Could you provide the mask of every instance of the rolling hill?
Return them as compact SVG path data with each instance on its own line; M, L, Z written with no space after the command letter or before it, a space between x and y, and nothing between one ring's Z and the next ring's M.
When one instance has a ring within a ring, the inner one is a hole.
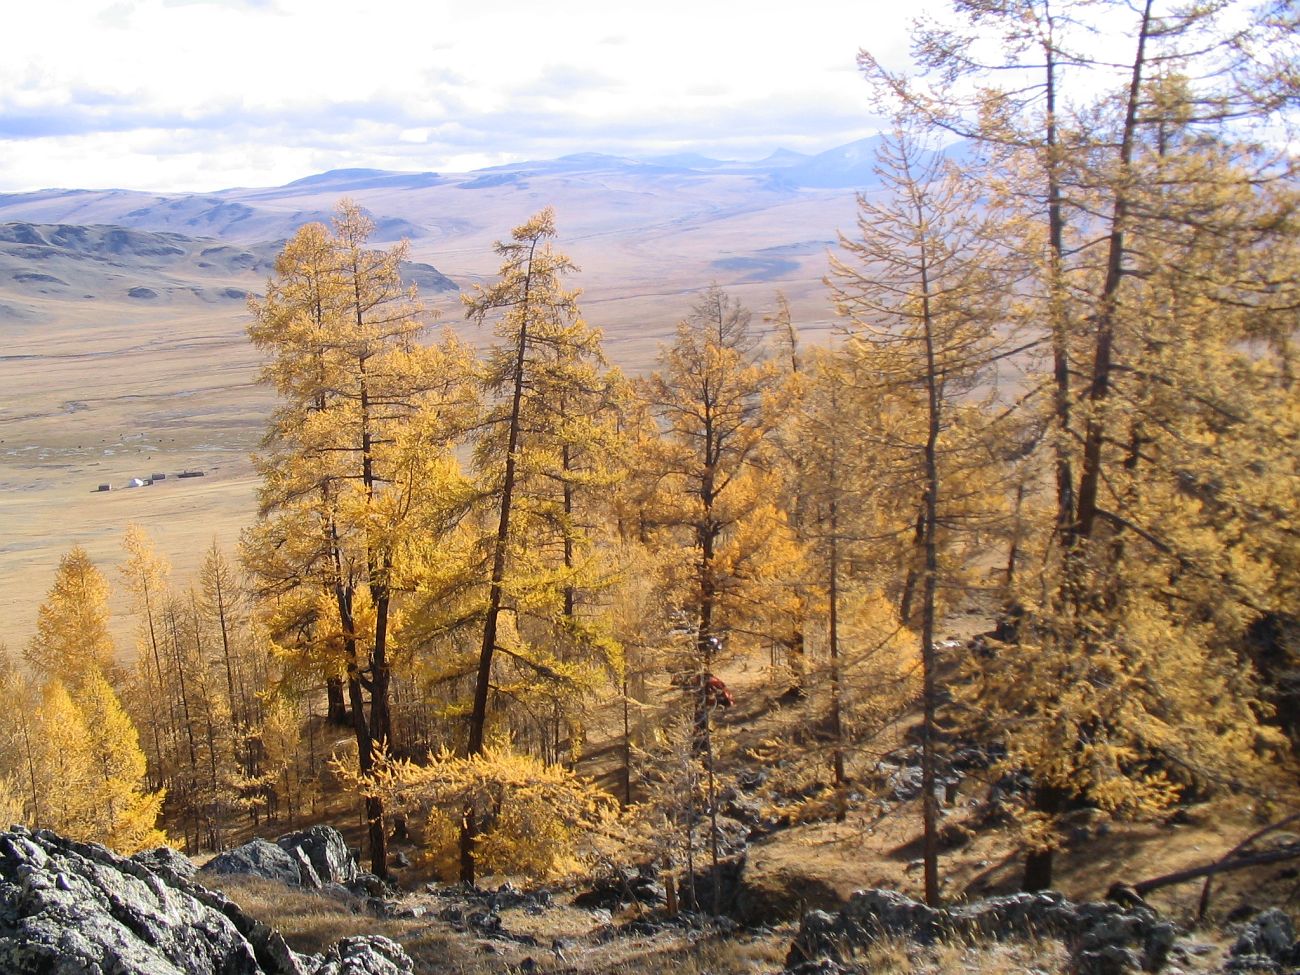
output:
M631 372L647 369L698 291L715 280L753 308L758 323L783 291L808 341L827 335L835 323L822 281L839 230L854 226L856 190L871 190L874 139L811 156L783 151L750 163L687 155L634 159L587 153L457 174L348 169L310 176L282 186L183 194L74 189L0 195L0 382L9 394L0 403L0 519L9 529L0 540L0 610L11 623L3 639L19 650L33 632L35 613L61 554L78 542L107 570L118 562L121 533L132 520L146 525L186 579L214 535L229 549L254 515L254 474L250 460L274 402L256 382L257 358L245 338L247 296L261 291L282 243L307 221L328 220L340 197L352 197L374 215L377 244L408 239L411 250L404 274L442 322L480 343L488 337L463 325L458 291L490 279L498 263L491 245L542 206L555 206L562 248L584 270L576 277L586 318L603 328L609 358ZM203 469L209 476L185 483L172 479L131 491L97 492L97 485L183 469ZM132 624L122 616L115 635L129 645Z

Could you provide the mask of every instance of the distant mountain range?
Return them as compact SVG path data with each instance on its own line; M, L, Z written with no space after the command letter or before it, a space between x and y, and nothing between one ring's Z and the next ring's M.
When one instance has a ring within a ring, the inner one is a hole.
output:
M123 316L146 306L207 314L226 304L231 316L242 316L244 299L263 285L282 243L307 221L328 222L340 197L353 197L373 215L376 245L409 239L412 257L403 272L427 297L481 279L492 270L492 242L543 205L555 206L564 249L600 278L583 285L621 302L613 326L656 293L679 293L715 281L726 286L770 285L813 295L825 270L825 252L854 221L854 191L871 193L881 182L875 168L879 137L869 137L812 156L783 149L755 161L722 160L690 152L636 159L592 152L490 167L467 173L397 172L355 167L316 174L276 187L234 188L208 193L155 193L121 190L52 189L0 195L0 322L89 321L101 319L104 301L118 302Z
M690 153L635 159L596 153L581 153L553 159L513 163L462 174L342 169L305 177L280 187L231 189L207 193L158 194L124 190L53 189L0 195L0 221L41 224L102 225L248 241L284 240L301 223L328 219L331 210L289 205L307 198L375 193L415 193L442 190L529 189L537 179L616 179L639 182L652 191L700 180L716 180L729 177L748 181L752 191L769 193L870 188L879 181L873 169L878 137L871 137L813 156L781 149L764 159L750 162L721 160ZM426 237L430 229L396 214L378 214L377 240Z

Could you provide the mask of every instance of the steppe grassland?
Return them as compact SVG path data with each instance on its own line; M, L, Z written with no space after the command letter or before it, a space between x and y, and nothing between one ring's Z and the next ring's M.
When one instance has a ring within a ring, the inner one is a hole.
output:
M250 459L275 403L270 391L255 384L258 356L244 338L248 314L238 301L215 304L182 295L186 281L171 275L171 291L158 299L36 300L38 318L6 329L5 349L0 355L0 615L7 622L1 640L19 652L34 633L36 609L48 590L61 555L80 543L115 584L123 533L132 521L148 528L181 586L193 577L213 537L232 555L241 529L255 517L256 476ZM559 211L562 248L583 270L573 278L588 320L603 327L609 360L631 374L647 370L700 289L715 279L753 309L757 321L772 310L777 289L788 295L804 342L825 341L834 317L820 281L826 270L825 245L852 217L852 199L805 199L753 212L735 200L692 213L619 220L587 194ZM490 244L547 201L505 191L491 196L463 192L464 204L485 204L472 228L422 238L412 242L412 259L432 263L464 288L488 278L497 263ZM795 244L797 270L760 282L714 268L713 260ZM478 346L491 341L490 333L466 325L455 293L425 296L441 321ZM119 652L133 653L135 625L122 594L116 591L111 606ZM130 478L165 472L168 479L145 488L123 489ZM251 273L237 283L256 292L265 282ZM175 472L204 469L205 478L175 480ZM377 213L392 202L365 200ZM332 207L333 199L295 201ZM113 492L96 492L99 483L112 483ZM195 287L213 283L195 276Z

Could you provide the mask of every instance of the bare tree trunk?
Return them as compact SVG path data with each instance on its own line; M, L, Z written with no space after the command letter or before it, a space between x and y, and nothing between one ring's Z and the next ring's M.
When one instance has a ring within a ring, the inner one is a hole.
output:
M839 652L839 626L838 622L839 576L838 501L832 496L829 513L830 543L828 573L828 637L830 664L830 716L833 741L832 761L833 779L836 789L836 822L843 822L847 816L847 805L844 793L847 781L844 758L844 740L842 716L842 695Z
M923 720L922 724L923 854L924 883L926 903L933 908L940 904L938 873L936 736L937 687L934 643L935 609L938 569L936 540L939 485L937 452L941 421L943 380L936 363L926 239L921 237L920 266L928 409L927 438L924 449L924 472L926 487L920 527L924 557L921 634ZM924 214L917 203L917 227L925 227Z
M498 621L502 606L507 553L516 476L517 453L521 434L521 414L528 343L528 324L531 283L531 264L538 241L533 240L528 257L529 272L525 277L519 332L515 356L511 410L509 419L505 465L489 586L489 600L485 618L468 735L467 754L471 757L482 754L493 657L496 649ZM460 840L460 880L473 884L475 872L473 849L479 830L477 812L468 806L463 816Z
M631 747L629 682L625 672L622 681L623 762L623 807L631 806L632 801L631 778L631 766L632 758Z

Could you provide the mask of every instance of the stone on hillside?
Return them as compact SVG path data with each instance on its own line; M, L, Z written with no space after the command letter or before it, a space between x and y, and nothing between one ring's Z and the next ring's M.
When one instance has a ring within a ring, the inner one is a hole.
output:
M317 874L311 861L305 851L300 847L294 846L287 851L296 863L299 873L299 882L302 887L314 890L322 888L321 879Z
M358 876L357 863L338 830L328 826L318 825L304 830L283 835L276 840L276 844L287 853L300 848L309 859L319 884L347 884Z
M771 826L770 822L764 817L761 802L737 790L732 789L724 792L720 797L720 810L723 815L749 827L752 833L756 830L765 831Z
M301 886L301 877L298 862L279 846L260 838L256 838L248 843L217 855L200 869L201 875L236 875L251 876L279 882L288 886Z
M196 865L186 856L173 848L165 846L139 852L131 857L134 862L139 863L168 880L178 879L189 882L194 882L197 869Z
M288 948L279 935L250 918L223 897L168 873L156 873L139 861L122 858L101 846L74 842L47 831L32 832L16 827L0 835L0 970L9 975L45 975L49 973L140 972L167 975L308 975L303 960Z
M865 949L882 937L903 937L927 945L943 938L989 938L1000 940L1057 937L1071 946L1075 967L1088 975L1109 975L1135 965L1151 972L1163 965L1178 930L1146 907L1128 907L1108 902L1073 904L1054 891L1046 891L997 897L950 909L934 909L891 890L874 889L855 892L844 909L836 914L815 911L805 915L787 958L787 968L822 957L845 964L848 955Z
M1295 938L1295 930L1291 918L1279 909L1272 908L1261 913L1248 924L1229 951L1234 956L1253 954L1264 955L1278 961L1284 960L1291 952Z
M575 896L572 902L575 907L616 909L625 904L655 905L666 901L666 892L662 884L658 882L656 870L652 864L647 863L637 866L623 866L615 867L594 879L591 888ZM532 902L543 908L549 906L549 894L543 899L537 895L523 895L525 908L533 906Z
M750 826L728 816L718 815L716 819L718 854L721 858L743 853L748 847L751 830ZM692 828L692 840L697 858L710 859L713 839L713 824L709 817L704 817Z
M393 941L381 936L359 936L342 939L327 950L312 975L413 975L413 963L405 951Z
M352 937L336 943L320 959L295 953L278 932L245 913L219 892L208 890L185 877L189 860L165 847L126 859L99 845L70 841L51 832L14 827L0 834L0 971L7 975L248 975L411 975L413 964L401 947L382 937Z

